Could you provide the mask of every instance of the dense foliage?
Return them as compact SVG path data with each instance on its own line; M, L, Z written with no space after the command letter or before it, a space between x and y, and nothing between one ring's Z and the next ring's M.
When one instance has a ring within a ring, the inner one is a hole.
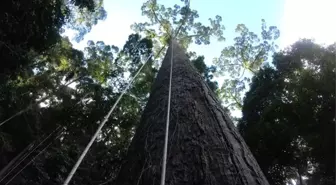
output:
M224 78L224 82L218 91L219 96L226 106L233 110L237 109L240 110L243 104L243 96L251 79L251 76L255 75L264 63L268 60L268 56L278 47L274 42L280 35L279 30L274 26L267 27L265 20L262 20L261 28L261 32L259 35L252 32L243 24L238 24L235 31L240 35L234 38L234 44L231 46L225 47L221 52L220 56L214 60L215 63L219 69L218 72Z
M273 58L273 66L268 65L262 68L258 74L253 78L250 89L244 100L243 112L243 116L238 125L241 132L268 178L272 184L283 184L291 178L297 179L297 183L304 181L303 177L308 177L307 184L334 184L335 180L335 86L336 44L325 47L320 46L309 40L301 40L292 45L288 50L275 54Z
M68 38L60 36L63 28L70 28L78 31L77 39L83 37L99 19L103 19L107 15L102 8L102 1L69 1L67 5L62 1L34 1L30 4L23 1L8 2L11 6L0 13L5 19L1 19L1 59L0 122L0 178L1 184L61 184L97 127L97 122L103 118L129 81L125 76L134 74L152 53L153 44L151 38L142 38L137 34L132 34L121 50L115 46L106 45L101 41L95 42L89 41L84 51L80 51L73 48ZM72 184L97 184L111 181L115 177L142 111L147 99L153 81L157 71L153 66L153 56L145 66L134 83L133 87L123 98L100 135L98 140L88 154L73 180ZM205 67L204 58L195 62L195 66L204 76L205 80L211 83L211 70Z
M0 10L0 164L0 184L61 184L101 121L118 97L128 84L128 76L133 76L150 56L150 58L129 91L125 95L112 115L75 175L72 184L103 184L112 183L117 174L148 98L153 81L158 71L156 56L160 48L168 42L172 30L180 30L178 39L185 48L193 42L197 44L209 44L211 35L223 40L223 27L220 16L210 19L209 27L197 22L198 12L189 8L189 0L171 8L160 5L153 1L146 1L141 8L149 22L133 24L133 28L138 33L130 35L123 48L105 44L101 41L89 41L83 52L73 48L69 38L61 36L65 29L76 30L76 40L80 41L98 21L107 17L101 0L78 0L62 1L33 0L28 3L24 0L6 0ZM298 178L294 173L299 172L300 176L307 176L312 184L328 184L334 180L335 168L334 149L335 75L335 45L325 48L305 40L297 43L289 50L276 54L274 58L274 67L261 67L275 47L273 40L279 37L279 33L275 26L267 28L263 20L261 38L241 24L236 27L239 36L235 38L235 45L223 49L219 58L215 60L216 66L206 66L204 57L193 53L188 54L192 63L218 97L231 107L242 108L244 115L239 124L240 130L270 181L275 184L283 184L289 178ZM243 76L245 70L252 72L255 76L244 101L241 95L250 79ZM230 75L222 87L214 80L214 75Z

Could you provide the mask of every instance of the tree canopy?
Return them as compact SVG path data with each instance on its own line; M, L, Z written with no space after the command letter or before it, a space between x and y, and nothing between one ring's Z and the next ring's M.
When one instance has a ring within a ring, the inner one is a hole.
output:
M6 0L0 12L0 184L61 184L98 126L99 121L103 118L128 84L131 77L147 62L129 90L125 94L105 126L72 180L72 184L113 184L125 157L129 145L140 121L140 117L147 101L163 55L159 50L166 45L172 36L176 36L179 43L185 48L193 44L209 44L212 37L224 42L222 18L217 15L206 23L198 21L199 15L197 10L193 10L189 0L184 0L171 7L158 4L156 0L148 0L140 7L143 15L148 18L147 22L133 24L132 28L135 33L130 34L122 48L99 41L88 41L84 50L75 49L70 41L81 41L84 37L100 20L104 20L107 14L103 6L103 0L56 0L52 1L42 0ZM335 124L335 55L336 45L324 47L307 40L298 41L289 49L276 53L273 58L273 64L265 65L276 48L275 40L280 36L279 31L275 26L269 26L262 20L260 34L255 34L243 24L238 24L236 31L238 35L234 40L234 44L224 48L212 65L205 65L212 59L204 57L202 53L188 52L189 59L209 87L223 103L225 107L242 110L243 116L239 121L238 128L267 177L272 184L284 184L289 179L299 179L297 175L308 178L307 183L328 185L335 181L334 136ZM74 39L64 36L65 31L70 29L76 32ZM225 78L223 85L216 82L215 77ZM244 97L248 84L250 88Z
M304 176L308 178L307 184L333 184L335 179L335 79L335 52L336 44L325 47L316 44L310 40L300 40L284 51L274 55L272 65L267 65L261 69L257 75L253 78L250 88L244 99L243 114L238 126L243 136L253 152L268 178L274 184L283 184L288 180L292 178L300 180Z
M243 105L243 96L251 79L251 75L255 75L261 67L267 61L270 54L274 52L277 47L274 41L280 36L279 30L274 26L267 27L265 20L262 20L261 29L261 33L258 35L251 31L243 24L238 24L235 31L240 35L234 38L234 44L223 49L219 57L214 59L214 62L218 68L219 75L227 75L224 80L223 85L219 90L218 93L222 101L232 110L237 109L241 109Z
M8 19L2 19L1 46L2 61L1 65L0 112L0 145L1 151L0 164L1 168L0 175L0 183L31 184L61 184L65 177L96 128L98 120L102 118L128 83L126 76L132 76L153 52L153 39L149 37L143 37L138 34L131 34L122 49L112 45L107 45L101 41L89 41L83 51L74 49L69 39L61 36L65 27L78 31L75 39L79 40L100 20L106 17L106 13L102 7L102 1L70 1L66 4L62 1L49 2L45 1L35 1L31 4L21 1L12 1L12 9L5 9L2 15ZM115 177L132 136L142 110L147 100L152 83L157 73L157 69L153 65L152 57L145 66L134 83L132 88L123 98L107 124L106 129L103 129L97 142L90 151L84 163L79 170L80 176L75 176L73 184L91 184L107 182ZM193 63L210 84L212 78L210 70L204 65L204 58ZM27 19L17 19L24 14ZM25 24L27 29L18 28ZM38 17L42 17L47 20L39 20ZM36 21L28 24L27 20Z

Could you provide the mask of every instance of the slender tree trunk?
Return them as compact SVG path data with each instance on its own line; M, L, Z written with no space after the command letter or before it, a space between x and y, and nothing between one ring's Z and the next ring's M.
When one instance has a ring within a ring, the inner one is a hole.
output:
M30 150L31 150L35 143L35 141L30 144L24 149L15 157L0 171L0 180L2 179L5 174L5 172L6 172L12 169L13 165L17 163L17 161L21 160L24 154L28 152Z
M178 45L176 41L172 41L164 59L163 63L152 89L150 97L142 116L140 124L129 148L125 162L122 166L115 184L122 185L158 185L160 180L164 140L166 116L167 112L168 90L171 52L173 47L173 69L172 92L168 150L166 181L167 185L259 185L259 184L268 185L267 181L255 159L230 119L226 114L213 93L193 67L186 55L184 50Z

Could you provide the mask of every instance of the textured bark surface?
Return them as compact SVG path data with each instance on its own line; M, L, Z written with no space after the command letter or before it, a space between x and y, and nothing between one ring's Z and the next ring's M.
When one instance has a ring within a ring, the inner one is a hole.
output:
M173 68L172 93L168 151L166 181L166 185L248 185L255 185L260 184L267 185L268 183L255 159L230 119L221 107L219 102L215 96L194 68L188 59L183 49L174 41L173 41L168 50L156 80L153 86L151 95L142 116L141 121L129 149L126 161L122 166L116 181L117 185L158 185L160 180L164 140L165 126L167 108L169 76L171 51L173 46L174 61Z

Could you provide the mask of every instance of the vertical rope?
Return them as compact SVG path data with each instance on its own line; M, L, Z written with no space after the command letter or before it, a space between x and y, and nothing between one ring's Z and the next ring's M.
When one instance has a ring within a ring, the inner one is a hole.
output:
M170 65L170 69L169 86L168 97L167 114L166 124L165 133L164 147L163 154L163 161L161 175L161 183L159 184L164 185L165 183L166 171L167 155L168 141L169 127L170 113L171 95L172 78L173 60L173 42L171 38L171 50Z
M167 115L165 133L165 137L163 154L163 158L161 176L161 180L160 185L165 185L166 172L167 156L168 141L169 129L170 113L171 95L172 79L173 61L173 47L173 40L178 37L179 32L184 24L188 16L188 12L187 14L185 17L185 18L177 30L175 34L175 36L173 36L173 29L171 32L171 40L170 38L171 45L170 68L169 87L168 96ZM190 8L190 0L188 3L188 8Z

